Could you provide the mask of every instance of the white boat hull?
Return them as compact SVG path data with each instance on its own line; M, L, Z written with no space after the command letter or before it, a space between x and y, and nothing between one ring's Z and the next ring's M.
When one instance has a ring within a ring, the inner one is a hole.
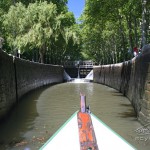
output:
M79 132L78 128L77 113L76 111L61 128L39 149L42 150L80 150ZM129 144L129 143L116 133L109 127L94 115L92 114L91 113L91 117L95 133L98 147L101 150L114 150L112 149L119 150L134 150L137 148L135 148Z

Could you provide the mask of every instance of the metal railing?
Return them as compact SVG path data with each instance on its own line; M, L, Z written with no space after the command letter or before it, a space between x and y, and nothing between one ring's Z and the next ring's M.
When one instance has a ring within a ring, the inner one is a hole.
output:
M70 61L64 62L63 66L66 67L71 67L69 68L74 67L84 68L88 68L91 67L89 68L94 67L92 66L96 64L92 61L90 60L88 61Z

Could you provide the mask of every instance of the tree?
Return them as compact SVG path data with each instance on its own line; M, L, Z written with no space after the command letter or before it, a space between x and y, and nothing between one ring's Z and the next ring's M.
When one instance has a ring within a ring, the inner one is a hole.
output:
M46 2L42 2L30 3L27 7L21 3L16 3L15 6L11 6L7 14L4 15L3 20L4 18L3 24L9 45L12 49L13 50L14 48L19 49L23 52L27 52L29 50L35 51L35 49L39 51L40 59L38 60L42 63L44 63L45 58L46 59L50 62L55 63L60 63L65 55L72 40L72 47L74 47L77 43L78 45L76 38L79 39L76 35L76 31L71 27L75 24L75 20L74 17L72 13L66 12L58 13L57 9L58 10L56 5L52 3L48 3L45 1Z
M141 44L143 47L146 43L146 15L147 11L146 10L146 6L147 0L142 0L142 40Z
M82 30L82 37L84 45L83 50L89 57L93 59L98 63L104 64L109 63L113 63L127 60L131 58L133 54L133 49L135 46L139 48L141 47L141 37L144 37L148 42L149 38L148 33L149 27L149 18L150 14L149 11L145 11L145 15L143 15L144 19L142 19L142 9L142 4L140 0L108 0L104 2L103 0L87 0L84 11L81 18L82 26L81 24ZM148 10L150 7L150 2L146 2L146 6L143 2L143 9ZM143 26L141 26L141 20L146 24ZM142 28L144 32L140 32ZM145 1L147 0L142 0Z

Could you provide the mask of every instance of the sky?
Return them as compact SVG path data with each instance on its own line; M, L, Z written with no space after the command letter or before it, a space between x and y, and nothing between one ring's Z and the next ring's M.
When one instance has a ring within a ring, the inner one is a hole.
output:
M79 18L82 13L83 9L84 9L85 1L86 0L68 0L68 5L67 3L69 10L69 11L73 12L76 19Z

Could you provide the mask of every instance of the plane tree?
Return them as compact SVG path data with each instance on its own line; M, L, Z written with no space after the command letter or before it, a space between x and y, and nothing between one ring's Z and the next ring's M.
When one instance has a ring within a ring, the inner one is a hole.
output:
M12 50L13 51L17 49L21 50L21 53L26 53L30 51L31 51L37 55L37 50L39 54L39 62L43 63L46 61L45 60L50 63L54 63L57 64L62 62L62 61L65 57L66 53L69 48L69 51L74 50L74 47L78 47L79 41L79 37L76 30L75 31L73 27L75 23L75 20L73 14L67 11L63 11L60 13L56 4L45 2L41 2L31 3L27 6L21 3L17 3L14 5L12 5L7 13L3 15L3 27L5 32L5 36L9 46Z
M82 37L84 45L83 50L89 57L93 59L97 62L101 64L105 64L114 62L114 63L127 60L133 57L133 49L136 45L136 47L141 48L142 42L145 38L145 44L149 42L149 15L149 11L150 4L147 0L143 0L143 4L140 0L126 0L128 1L120 0L106 0L108 1L100 0L87 0L84 11L81 18L82 26L81 24L82 30ZM143 10L144 12L142 16Z

